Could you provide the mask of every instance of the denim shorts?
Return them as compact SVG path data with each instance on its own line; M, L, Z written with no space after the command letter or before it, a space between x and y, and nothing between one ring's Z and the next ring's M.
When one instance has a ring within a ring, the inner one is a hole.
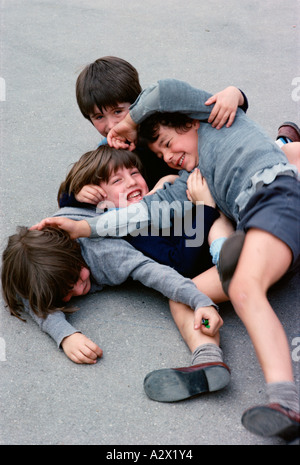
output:
M281 175L276 178L272 183L263 186L256 191L240 214L240 221L236 227L246 232L251 228L257 228L268 232L281 240L290 247L293 254L293 265L299 260L300 252L300 181L291 176Z

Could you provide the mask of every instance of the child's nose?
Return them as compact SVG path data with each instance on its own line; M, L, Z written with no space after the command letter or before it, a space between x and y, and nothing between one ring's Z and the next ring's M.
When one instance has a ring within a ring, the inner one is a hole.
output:
M117 123L118 122L114 120L116 119L112 117L108 117L107 120L106 128L107 132L108 133Z
M127 179L127 186L131 187L129 186L135 185L135 183L136 183L134 178L132 176L128 176Z
M163 156L164 161L167 163L169 163L172 159L173 156L172 152L168 149L164 149Z

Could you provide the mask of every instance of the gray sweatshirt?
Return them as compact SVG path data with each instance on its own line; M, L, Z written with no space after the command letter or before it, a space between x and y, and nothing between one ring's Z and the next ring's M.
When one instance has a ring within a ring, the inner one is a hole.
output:
M129 278L139 281L144 285L161 293L168 298L174 301L183 303L195 309L212 305L216 307L212 300L198 290L195 284L189 279L185 278L168 266L162 265L145 256L126 241L118 238L98 238L93 239L87 238L79 239L83 257L90 269L92 277L91 292L101 291L106 286L114 286L122 284ZM51 314L45 319L37 317L25 301L25 309L32 317L42 330L51 336L59 346L64 338L78 331L67 322L65 314L60 311ZM62 216L77 220L85 219L97 215L93 210L65 207L57 212L54 216ZM101 316L99 316L99 325L101 322Z
M283 152L270 138L261 127L251 120L241 109L237 110L235 121L231 127L217 130L207 123L208 118L212 108L204 103L211 95L202 90L195 88L184 82L173 79L166 79L157 82L143 91L130 109L130 115L134 122L138 124L155 112L181 112L200 121L198 135L199 170L206 179L211 193L220 209L238 224L240 213L256 190L262 185L271 183L278 175L282 174L297 177L298 173L296 167L289 164ZM158 210L168 209L168 203L172 202L176 210L175 200L183 202L187 200L186 193L186 183L189 173L185 172L172 186L151 196L145 197L138 212L135 204L119 212L116 220L116 212L108 212L105 218L95 218L89 221L92 231L92 236L101 235L120 236L135 231L140 220L145 226L149 222L160 228L161 215ZM152 207L153 202L159 203L160 209ZM116 222L121 226L116 229ZM167 212L163 215L167 218Z

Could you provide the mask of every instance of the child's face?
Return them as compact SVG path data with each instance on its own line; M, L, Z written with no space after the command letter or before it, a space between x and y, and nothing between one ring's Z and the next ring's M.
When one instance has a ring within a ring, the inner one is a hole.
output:
M93 124L100 134L106 137L111 129L122 120L124 119L128 112L131 104L127 102L123 103L117 104L115 105L117 106L104 108L100 111L96 104L94 108L94 113L89 115L90 118Z
M149 144L149 148L160 158L164 160L170 168L179 170L183 169L187 171L191 171L199 164L198 147L198 130L200 125L199 121L194 120L191 128L185 131L165 126L160 126L158 138L155 142Z
M149 191L148 187L145 180L137 168L133 167L129 168L121 167L111 175L108 182L101 182L100 187L104 189L107 195L106 200L108 206L119 207L121 208L140 201Z
M64 302L69 302L72 297L77 296L86 295L90 290L91 286L90 277L90 273L88 269L84 267L81 270L79 278L77 282L76 282L71 290L66 297L62 298Z

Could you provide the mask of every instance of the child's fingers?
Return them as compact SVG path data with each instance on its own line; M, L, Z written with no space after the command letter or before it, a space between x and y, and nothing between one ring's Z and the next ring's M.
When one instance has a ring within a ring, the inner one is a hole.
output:
M227 123L226 126L228 128L232 125L235 119L236 111L237 110L233 110L230 115Z
M194 315L194 330L201 330L201 332L210 336L215 336L223 324L223 321L221 317L218 312L210 307L205 307L197 310Z
M101 358L104 352L100 349L101 348L91 341L87 341L85 345L80 348L72 353L70 357L75 363L84 364L95 364L98 358Z
M199 330L201 328L202 320L202 316L201 312L195 312L194 319L194 328L195 330Z
M189 191L187 188L186 193L188 200L192 202L193 201Z
M59 222L58 219L54 218L45 218L38 223L30 227L29 230L41 230L45 228L47 226L59 226Z

